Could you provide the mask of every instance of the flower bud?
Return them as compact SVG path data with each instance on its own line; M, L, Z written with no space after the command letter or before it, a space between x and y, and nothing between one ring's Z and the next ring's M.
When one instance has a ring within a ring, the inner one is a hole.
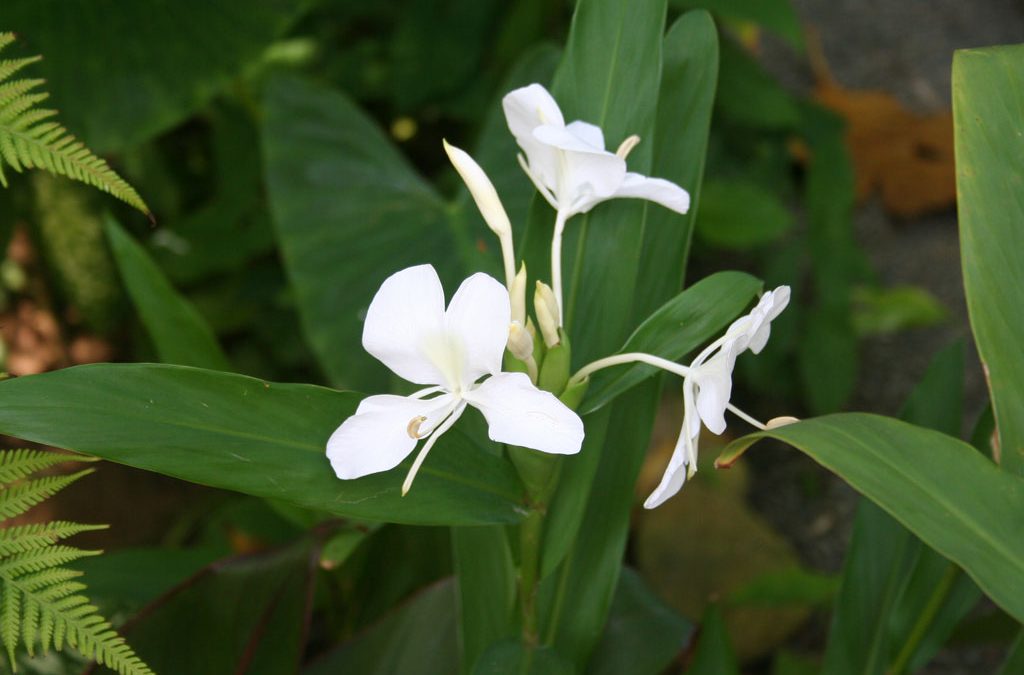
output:
M765 425L765 429L769 430L793 424L800 421L798 418L790 416L780 416L768 420Z
M550 348L559 343L558 329L561 322L559 308L552 289L541 281L537 281L534 299L534 309L546 345Z
M531 335L523 326L520 322L513 320L509 327L509 333L507 347L510 353L516 358L525 362L533 357L533 339Z
M467 186L480 212L488 226L499 238L511 236L511 223L493 185L481 167L464 151L443 141L444 147L453 165Z
M523 262L519 271L514 278L510 290L509 288L511 307L511 320L520 324L520 327L525 326L527 320L526 313L526 298L525 298L527 279L527 274L525 262Z

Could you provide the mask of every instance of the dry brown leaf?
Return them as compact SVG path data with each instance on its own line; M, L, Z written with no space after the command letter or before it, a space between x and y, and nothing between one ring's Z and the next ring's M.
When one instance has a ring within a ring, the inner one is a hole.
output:
M817 79L814 95L819 102L837 113L847 122L846 142L850 150L856 174L856 193L859 201L878 191L887 212L898 217L909 218L949 208L955 204L956 195L952 114L948 110L929 115L920 115L906 109L898 100L883 91L846 89L832 77L818 42L811 33L808 40L809 57Z

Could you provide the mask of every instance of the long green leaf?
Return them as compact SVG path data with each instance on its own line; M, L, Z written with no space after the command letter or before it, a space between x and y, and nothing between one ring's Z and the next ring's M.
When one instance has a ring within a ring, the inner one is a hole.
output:
M230 366L211 329L189 301L177 292L143 248L130 237L113 218L108 216L104 224L114 257L126 288L153 343L161 360L166 363L229 371Z
M266 47L296 19L306 3L287 0L271 0L250 5L229 0L182 0L169 6L157 0L5 0L0 11L0 26L23 35L32 52L46 55L39 67L53 95L53 101L71 130L97 150L104 152L126 149L178 124L240 75L244 67L257 59Z
M751 434L730 444L715 464L727 467L760 438L774 438L792 445L838 475L885 510L935 550L961 566L993 601L1019 620L1024 619L1024 538L1020 537L1024 515L1024 480L998 468L968 445L946 435L876 415L852 413L815 418L773 430Z
M274 223L305 331L328 377L336 384L354 387L378 388L387 381L387 369L366 355L353 353L360 343L364 313L382 281L392 273L414 264L433 263L450 283L455 280L444 272L451 269L456 259L444 201L429 184L419 177L379 128L347 96L293 76L271 79L264 96L266 111L263 130L264 160Z
M325 456L326 440L335 428L356 409L360 396L314 386L272 383L238 375L176 366L145 364L95 364L0 382L0 432L33 441L78 451L198 483L281 500L347 517L418 524L480 524L516 521L519 517L519 486L511 464L472 445L456 427L441 440L424 465L411 492L404 498L399 495L405 467L351 481L337 480Z
M1024 287L1024 138L1020 132L1024 106L1024 92L1020 85L1024 72L1024 46L956 51L953 67L953 98L958 198L963 274L972 328L987 375L1001 445L1000 463L1017 474L1024 474L1024 341L1024 315L1021 311L1021 292Z

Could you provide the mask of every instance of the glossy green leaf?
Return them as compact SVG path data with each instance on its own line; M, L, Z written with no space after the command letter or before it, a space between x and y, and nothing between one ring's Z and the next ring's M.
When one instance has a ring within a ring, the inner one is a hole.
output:
M420 675L451 675L458 672L459 654L456 633L456 605L454 583L450 578L425 589L363 632L317 659L302 671L303 675L335 675L341 673L358 673L362 675L404 675L411 672Z
M265 89L263 139L265 171L275 228L307 337L332 383L376 389L388 380L385 367L360 351L363 315L384 278L399 270L415 264L432 263L449 283L448 294L454 293L453 279L444 273L453 266L455 241L448 225L446 203L411 167L376 124L345 95L299 78L282 76L272 79Z
M135 649L157 672L202 675L242 674L249 675L275 675L297 670L303 655L311 607L315 549L312 541L304 541L281 550L225 559L211 564L147 607L121 630ZM111 672L98 667L95 672Z
M703 242L715 247L727 249L749 249L775 241L791 229L794 224L794 217L776 193L767 190L752 182L737 180L707 181L703 188L701 210L697 223L697 234Z
M748 306L761 287L761 282L748 274L737 272L719 272L703 279L681 292L646 319L633 333L619 351L623 353L632 352L644 352L672 360L677 360L717 335ZM582 412L589 413L603 406L620 394L658 372L653 366L638 363L624 366L617 366L593 375L590 387L581 407Z
M934 549L962 567L994 601L1014 617L1024 619L1024 540L1019 535L1024 504L1024 481L998 468L965 443L940 433L876 415L853 413L814 418L773 430L751 434L730 444L715 464L727 467L760 438L774 438L792 445L847 481Z
M229 371L230 366L211 329L189 301L177 292L143 248L130 237L113 218L108 216L104 224L108 240L123 282L143 324L155 346L160 359L166 363Z
M674 7L689 8L703 8L720 15L724 18L747 22L752 22L774 32L785 39L792 47L803 48L803 28L790 0L673 0L670 4Z
M1021 290L1024 286L1024 200L1024 140L1019 122L1024 114L1024 92L1019 85L1024 74L1024 46L956 51L953 68L953 93L958 199L963 273L971 324L988 380L1000 441L1000 463L1014 473L1024 474L1024 344L1024 314L1020 310Z
M637 573L628 568L623 568L603 635L589 661L586 673L590 675L657 675L664 672L675 657L685 648L693 629L691 624L655 596Z
M728 635L725 622L720 608L714 604L710 604L701 623L697 644L692 663L686 671L686 675L739 675L740 671L738 663Z
M314 386L271 383L239 375L175 366L144 364L95 364L0 382L0 432L24 439L87 453L193 482L281 500L338 515L364 519L423 524L478 524L518 520L519 483L510 464L471 444L457 428L445 435L423 466L409 495L400 497L400 486L411 459L392 471L350 481L337 480L324 454L328 436L358 406L359 395Z
M53 106L59 109L68 128L97 151L115 151L135 145L181 122L234 80L297 18L306 3L277 0L250 5L224 0L183 0L169 7L156 0L5 0L0 11L0 26L23 35L26 47L46 57L39 65L53 95Z

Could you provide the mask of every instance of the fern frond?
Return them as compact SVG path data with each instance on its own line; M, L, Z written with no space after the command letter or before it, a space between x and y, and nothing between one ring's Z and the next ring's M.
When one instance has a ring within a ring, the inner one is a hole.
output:
M0 451L0 483L11 483L41 470L67 462L90 462L99 461L94 457L64 454L56 452L27 449L16 449Z
M57 543L66 538L82 532L105 528L62 521L44 523L0 528L0 642L14 670L17 650L22 645L31 656L55 648L73 647L86 657L126 675L154 675L151 671L82 593L87 590L79 573L64 566L80 558L100 554ZM87 470L64 476L45 476L10 485L14 481L30 478L35 472L77 458L56 453L28 450L0 451L0 515L5 519L21 513L91 471ZM0 48L4 42L0 33Z
M94 154L63 127L51 119L56 111L37 109L33 106L48 97L47 93L35 90L44 83L38 79L7 80L24 68L37 61L39 57L28 58L0 60L0 185L8 186L3 169L5 163L17 172L35 168L83 182L106 192L151 216L149 209L134 188L109 167L106 161ZM16 37L11 33L0 33L0 50L12 43Z
M0 529L0 557L23 553L54 544L59 541L83 532L106 529L107 525L86 525L65 521L54 521L43 523L17 526Z
M0 490L0 517L7 519L17 516L84 476L93 472L92 468L72 474L66 475L47 476Z

